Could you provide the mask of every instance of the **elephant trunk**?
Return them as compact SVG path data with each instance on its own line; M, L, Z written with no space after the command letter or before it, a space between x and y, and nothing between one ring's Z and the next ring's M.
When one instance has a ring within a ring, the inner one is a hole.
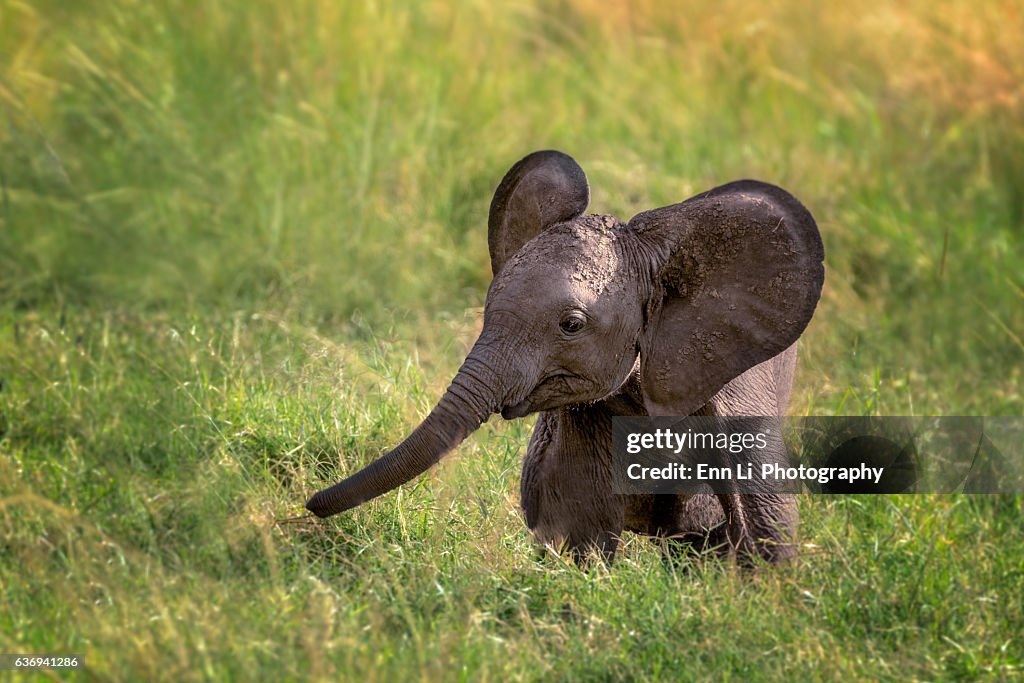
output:
M307 509L322 518L345 511L400 486L428 469L457 446L499 408L504 382L499 382L499 375L493 371L491 364L482 360L479 341L438 403L420 425L398 446L350 477L331 487L315 494L306 504Z

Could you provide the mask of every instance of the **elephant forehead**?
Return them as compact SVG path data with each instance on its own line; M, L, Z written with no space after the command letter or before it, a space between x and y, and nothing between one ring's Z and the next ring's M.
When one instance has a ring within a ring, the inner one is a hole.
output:
M508 263L502 274L513 280L521 279L544 284L558 291L564 284L566 292L585 299L622 286L621 275L621 257L619 248L621 223L612 217L591 215L566 223L554 226L523 246Z

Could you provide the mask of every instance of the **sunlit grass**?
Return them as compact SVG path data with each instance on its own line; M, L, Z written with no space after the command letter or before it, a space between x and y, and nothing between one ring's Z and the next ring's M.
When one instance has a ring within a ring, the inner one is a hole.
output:
M626 217L738 177L757 177L785 186L811 207L826 239L828 274L822 302L802 345L802 370L790 410L810 414L1020 414L1024 327L1021 237L1024 165L1022 17L1018 3L727 3L681 9L662 2L382 3L0 2L0 619L0 652L81 652L99 679L570 679L1006 677L1020 672L1024 567L1020 499L1007 497L817 498L803 500L803 553L793 567L744 575L715 562L670 567L653 543L629 537L616 565L584 572L534 553L518 508L518 469L533 420L490 422L436 470L400 490L329 522L300 518L306 496L392 447L430 409L475 337L489 273L485 229L489 195L507 167L528 151L553 146L577 156L591 178L594 209Z

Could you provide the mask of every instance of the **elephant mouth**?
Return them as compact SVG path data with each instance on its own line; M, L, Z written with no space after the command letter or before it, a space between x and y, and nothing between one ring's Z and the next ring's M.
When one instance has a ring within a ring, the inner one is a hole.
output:
M524 417L534 411L529 398L515 404L502 407L500 411L501 416L506 420L512 420Z
M560 373L546 377L523 401L501 407L500 413L504 419L509 420L520 418L535 412L549 410L579 402L581 377L567 373Z

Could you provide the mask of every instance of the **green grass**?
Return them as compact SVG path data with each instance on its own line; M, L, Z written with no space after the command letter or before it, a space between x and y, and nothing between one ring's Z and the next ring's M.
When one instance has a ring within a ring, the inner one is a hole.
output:
M463 3L457 10L437 3L68 3L0 2L0 652L79 652L100 680L876 679L1011 678L1024 668L1024 504L1010 496L818 497L801 499L803 552L791 567L747 574L716 562L668 566L654 543L629 537L615 565L585 572L534 552L518 507L518 468L534 419L490 422L431 474L348 514L323 522L297 518L307 495L386 451L429 411L475 337L489 273L484 225L491 191L510 164L529 151L552 146L574 154L591 176L593 209L626 217L737 177L759 177L792 189L816 214L827 246L826 292L804 341L794 414L1021 415L1024 356L1024 192L1024 111L1020 8L1013 3L879 4L733 3L683 10L657 2Z

